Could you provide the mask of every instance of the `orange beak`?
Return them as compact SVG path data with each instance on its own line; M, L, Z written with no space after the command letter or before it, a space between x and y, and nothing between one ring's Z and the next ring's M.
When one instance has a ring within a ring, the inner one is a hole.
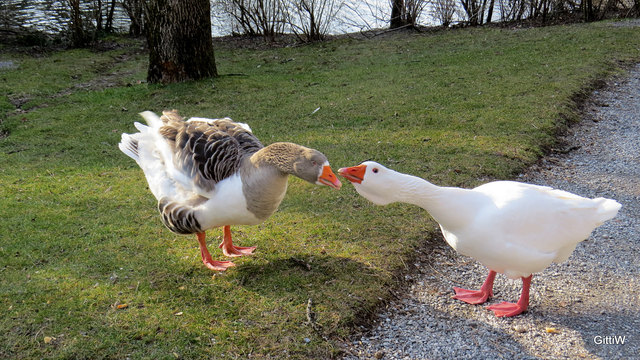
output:
M344 177L351 182L359 184L363 181L366 170L366 165L352 166L354 167L343 168L339 169L339 174Z
M324 166L323 171L321 175L318 179L319 182L323 184L331 187L337 190L341 188L342 184L341 183L333 172L330 166Z

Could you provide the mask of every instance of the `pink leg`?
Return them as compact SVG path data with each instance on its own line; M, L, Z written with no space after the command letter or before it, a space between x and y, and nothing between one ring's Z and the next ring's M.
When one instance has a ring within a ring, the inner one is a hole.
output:
M247 255L252 255L256 248L255 246L251 247L246 247L234 246L232 242L230 227L229 225L225 225L223 230L224 232L223 240L219 246L222 250L225 256L233 257L237 257Z
M225 271L229 267L235 266L234 262L228 261L214 261L211 256L207 248L205 237L205 232L201 232L196 234L200 245L201 255L203 263L210 269L216 271Z
M496 275L496 271L490 270L488 275L485 281L479 290L469 290L456 287L453 288L456 294L456 295L451 298L460 300L470 304L481 304L487 301L488 298L493 296L493 283Z
M516 304L507 302L503 302L499 304L491 305L486 308L493 311L497 317L509 317L517 315L523 312L527 309L529 302L529 293L530 285L532 278L532 275L526 278L522 277L523 286L520 298Z

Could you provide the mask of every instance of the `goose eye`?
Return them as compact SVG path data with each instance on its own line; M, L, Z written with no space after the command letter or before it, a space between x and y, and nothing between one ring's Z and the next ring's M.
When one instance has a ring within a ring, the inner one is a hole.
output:
M378 171L378 168L374 168L372 171L374 172L372 173L378 173L379 169Z
M317 166L318 165L316 161L314 160L311 161L311 162L313 166Z

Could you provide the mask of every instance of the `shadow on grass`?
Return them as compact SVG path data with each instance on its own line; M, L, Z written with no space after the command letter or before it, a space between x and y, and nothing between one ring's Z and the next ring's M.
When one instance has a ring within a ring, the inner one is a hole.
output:
M291 293L304 293L310 296L314 294L323 294L328 288L344 287L346 292L351 287L358 288L358 283L366 283L368 278L381 277L381 271L372 268L362 263L349 258L316 254L295 254L288 257L279 258L263 263L252 262L243 264L229 271L234 271L240 279L240 285L246 289L268 297L281 297Z

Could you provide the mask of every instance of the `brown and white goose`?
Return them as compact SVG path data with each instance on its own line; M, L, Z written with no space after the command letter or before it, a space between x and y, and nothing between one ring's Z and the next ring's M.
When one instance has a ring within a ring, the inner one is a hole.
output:
M286 192L288 174L294 175L313 184L324 185L339 189L341 184L331 169L327 158L319 151L291 143L279 142L264 147L246 124L234 122L228 118L220 119L192 118L186 121L175 110L163 112L162 118L147 110L140 114L146 121L148 126L135 122L135 126L140 132L132 134L123 133L119 146L120 150L136 161L145 174L150 190L157 199L163 223L172 232L180 234L197 234L203 263L211 270L223 271L235 264L229 261L214 261L207 248L204 231L216 227L224 226L224 239L219 246L227 257L251 255L256 247L233 246L229 225L255 225L264 221L276 211Z

